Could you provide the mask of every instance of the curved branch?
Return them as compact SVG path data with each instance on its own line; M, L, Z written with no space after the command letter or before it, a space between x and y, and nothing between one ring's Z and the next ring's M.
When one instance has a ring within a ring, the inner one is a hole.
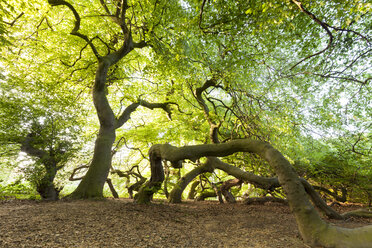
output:
M147 108L152 110L156 108L159 108L164 110L167 114L169 119L171 119L171 114L170 104L176 104L172 102L156 103L150 103L144 100L140 99L139 102L140 105Z
M328 27L328 25L320 20L312 13L305 9L302 5L302 3L296 0L292 0L293 3L297 5L299 9L307 15L317 23L326 31L328 36L329 36L329 40L327 45L325 48L318 52L308 56L304 58L291 67L290 70L291 70L304 61L313 57L321 54L328 50L333 42L333 36L331 32Z
M70 33L70 34L78 37L84 40L88 43L97 59L101 58L96 48L92 42L93 41L86 36L86 35L79 33L81 19L78 13L74 7L69 3L63 0L48 0L48 3L52 6L58 6L60 5L68 7L73 13L73 14L75 18L75 22L73 30Z
M138 103L133 103L126 107L125 109L122 114L121 114L119 118L117 118L115 126L115 129L117 129L121 127L123 125L130 119L130 115L135 111L140 104Z
M83 169L88 169L90 165L89 166L90 162L89 164L82 165L78 167L74 168L69 178L69 181L76 181L80 180L84 178L84 176L79 177L75 177L75 174L79 171Z
M156 108L159 108L164 110L167 114L170 119L171 117L171 113L170 104L175 104L171 102L159 103L150 103L144 100L140 99L137 102L130 104L116 120L115 129L119 128L123 125L130 119L130 115L140 106L142 106L152 110Z
M210 87L215 87L217 84L217 79L213 78L208 80L200 87L196 88L194 95L202 109L203 109L204 115L208 122L210 127L210 131L209 135L212 142L215 143L219 143L218 136L218 130L221 124L217 124L211 119L210 115L210 111L208 107L203 98L202 93Z

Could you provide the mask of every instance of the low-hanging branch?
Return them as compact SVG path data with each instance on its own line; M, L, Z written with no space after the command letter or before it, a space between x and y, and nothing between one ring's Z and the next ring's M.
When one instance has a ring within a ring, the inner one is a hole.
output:
M195 168L184 176L177 184L171 192L170 196L169 201L173 203L180 203L183 191L186 187L194 178L200 174L207 172L212 172L215 168L223 171L230 175L234 176L238 181L252 184L259 188L270 191L273 191L277 188L281 186L279 182L278 178L272 177L273 178L262 177L249 172L244 171L237 167L224 162L219 159L215 157L208 157L205 163ZM332 219L343 219L343 216L339 214L325 203L311 185L304 179L300 178L301 182L314 205L318 207L328 217ZM229 195L226 200L230 202L234 202L233 198ZM226 192L226 190L223 190L221 186L221 192Z
M304 186L294 169L286 158L277 150L268 143L256 140L243 139L217 144L209 144L180 147L175 147L169 144L161 144L153 145L149 150L151 170L151 180L143 186L137 195L136 200L139 203L145 203L149 202L153 194L161 188L161 184L164 179L164 174L162 164L162 159L176 163L185 159L190 159L194 161L201 157L221 157L230 155L237 152L247 152L256 154L266 161L274 170L278 178L279 182L287 196L289 204L296 218L298 227L304 242L314 247L320 246L331 248L352 247L357 248L372 247L372 225L351 229L341 228L331 225L323 220L308 199L306 191Z

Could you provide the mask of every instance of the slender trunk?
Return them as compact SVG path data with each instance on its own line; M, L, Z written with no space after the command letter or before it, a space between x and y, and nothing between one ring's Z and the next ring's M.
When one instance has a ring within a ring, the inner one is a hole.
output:
M112 180L109 178L107 178L106 181L112 194L114 198L119 198L119 196L112 183Z
M215 192L217 196L217 198L219 202L219 203L223 204L224 203L221 190L220 189L215 183L210 182L210 184L212 188Z

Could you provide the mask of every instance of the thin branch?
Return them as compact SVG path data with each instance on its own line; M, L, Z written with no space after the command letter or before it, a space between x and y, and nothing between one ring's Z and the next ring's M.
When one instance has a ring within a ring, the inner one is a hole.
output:
M82 53L88 45L88 43L86 43L84 47L80 50L79 55L79 56L70 66L68 63L61 60L60 60L62 64L68 67L71 67L75 66L76 63L80 60L81 60L82 56Z
M20 13L11 23L5 21L1 21L4 23L12 27L16 22L16 21L24 15L24 12Z
M202 31L203 29L201 23L202 25L202 23L204 8L206 1L207 0L203 0L200 10L199 19L199 27Z
M350 29L346 29L332 26L326 23L323 23L330 28L335 29L333 30L341 31L350 32L356 35L361 37L362 39L366 40L367 43L370 43L370 40L365 36L361 34L360 33Z
M218 125L214 120L211 119L210 115L210 111L202 96L202 93L208 89L210 87L216 87L217 83L217 79L213 77L213 78L206 81L201 87L197 88L196 89L194 95L202 109L203 109L204 115L207 120L210 127L210 131L209 135L212 142L215 143L219 143L218 136L218 130L221 125L221 121Z
M130 147L128 146L125 138L124 137L120 138L124 141L124 144L126 148L132 150L139 151L141 155L144 159L148 160L148 156L147 156L144 154L143 153L141 149L136 147ZM133 166L131 170L134 168Z
M107 6L105 2L103 1L105 0L100 0L100 2L102 6L106 12L109 16L113 16L112 15Z
M98 52L91 39L89 39L86 35L79 33L81 19L78 13L74 7L69 3L63 0L48 0L48 3L53 6L57 6L61 5L66 6L73 12L75 19L75 24L73 29L70 33L70 34L78 37L84 40L88 43L91 48L97 59L100 59L101 57Z
M311 58L319 55L323 53L330 48L333 42L333 36L330 30L329 29L327 24L323 22L319 19L312 13L307 10L303 7L302 3L296 0L292 0L292 2L298 6L300 10L310 17L312 19L317 23L326 31L328 36L329 36L329 40L327 45L325 48L318 52L308 56L304 58L291 67L290 70L291 70L301 63Z
M88 169L90 165L88 165L92 162L87 163L89 164L82 165L76 168L74 168L69 178L69 181L77 181L83 179L84 176L83 176L76 178L75 175L77 172L83 169Z

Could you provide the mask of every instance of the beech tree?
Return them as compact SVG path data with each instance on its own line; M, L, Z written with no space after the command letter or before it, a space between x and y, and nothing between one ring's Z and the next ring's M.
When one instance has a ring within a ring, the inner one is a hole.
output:
M27 77L23 72L16 75L7 75L1 80L0 99L0 149L2 156L14 161L17 157L20 151L24 152L33 162L27 167L22 169L25 173L25 177L35 186L42 199L51 200L57 200L59 192L62 188L61 185L56 185L54 181L58 171L62 169L67 163L71 161L75 154L80 148L84 139L82 135L81 122L85 112L81 105L77 104L75 95L69 95L61 89L55 89L54 83L43 82L41 87L35 78L33 82L31 79L26 85L23 79ZM29 90L30 85L35 92Z
M183 188L198 174L218 168L239 179L244 179L264 187L282 187L294 212L302 236L311 246L340 247L368 247L371 243L371 227L348 230L332 227L323 221L308 200L307 194L316 202L307 187L306 181L299 179L291 165L297 159L311 161L308 149L303 148L310 137L321 139L347 136L351 152L370 155L368 138L370 125L371 36L371 4L360 1L299 1L295 0L277 1L266 0L254 1L163 1L155 0L133 1L81 1L49 0L48 2L30 1L23 15L12 29L17 41L14 47L3 53L7 59L6 69L9 74L29 70L34 82L42 84L55 80L57 85L64 85L64 91L73 93L85 100L86 95L91 94L98 124L90 120L86 127L98 130L91 162L88 171L71 197L76 198L103 197L103 187L112 165L113 144L118 141L117 134L122 135L143 154L148 150L152 177L141 189L136 198L136 202L149 202L153 194L161 189L164 178L162 160L170 161L173 168L180 168L184 159L194 160L208 156L207 163L196 167L180 179L169 195L175 201L179 201L182 193L176 187ZM140 107L153 110L152 114L142 111ZM27 68L16 63L29 61ZM139 112L138 119L128 121ZM24 32L14 32L20 26ZM228 156L224 161L216 158ZM18 78L30 79L29 75ZM29 90L35 90L33 83Z
M155 2L153 11L147 4L144 8L141 4L129 6L128 1L115 2L111 3L100 2L100 9L104 11L104 14L98 16L105 19L108 17L112 24L108 25L115 30L111 35L111 44L99 36L91 37L81 32L81 24L82 20L78 11L71 3L61 0L51 0L47 2L53 6L63 6L68 8L72 13L74 17L74 25L70 34L79 38L87 44L90 48L97 60L97 67L92 92L94 105L96 110L100 125L99 132L95 143L94 154L88 171L76 190L72 193L71 197L78 198L102 197L103 186L107 178L111 165L111 149L116 137L115 130L121 127L129 120L131 115L140 105L150 109L159 108L163 109L169 113L170 111L169 107L170 103L149 103L142 99L139 99L131 104L117 115L115 115L107 97L109 82L109 70L112 68L113 75L118 67L113 67L117 64L133 50L146 47L149 44L146 42L148 29L146 25L146 18L140 18L143 20L137 21L138 16L147 12L158 11L157 8L165 8L160 6ZM93 43L94 38L98 40L104 45L106 54L102 55L103 51ZM155 17L158 19L162 19L162 15ZM154 19L153 21L153 26L156 26ZM112 27L116 24L116 28ZM134 41L137 37L138 41Z

